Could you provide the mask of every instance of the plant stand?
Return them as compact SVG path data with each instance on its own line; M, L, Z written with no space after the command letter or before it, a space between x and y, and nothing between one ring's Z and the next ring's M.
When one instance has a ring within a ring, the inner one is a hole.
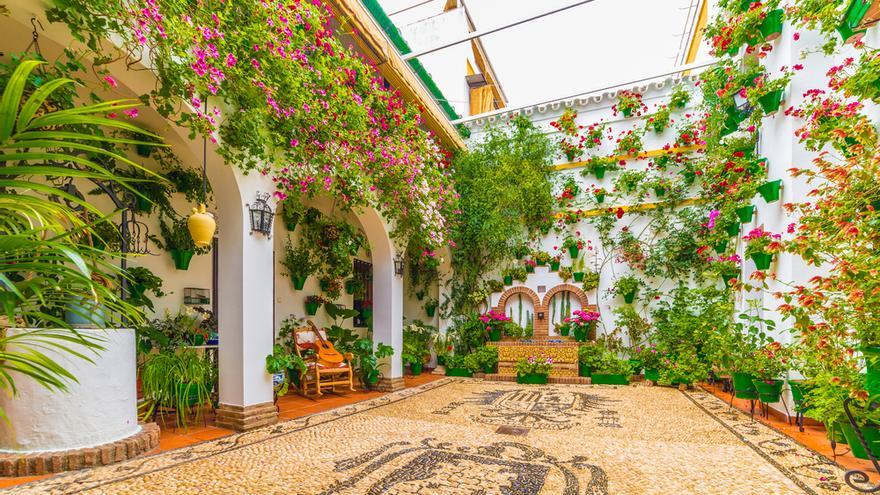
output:
M853 430L860 444L864 449L876 472L880 472L880 464L870 447L861 428L857 423L850 408L853 398L849 397L843 401L843 407L850 426ZM850 469L844 475L844 479L847 485L860 492L867 493L875 493L880 491L880 485L869 485L870 481L869 477L864 471L857 469ZM876 403L872 400L868 407L869 411ZM834 442L832 439L832 446Z

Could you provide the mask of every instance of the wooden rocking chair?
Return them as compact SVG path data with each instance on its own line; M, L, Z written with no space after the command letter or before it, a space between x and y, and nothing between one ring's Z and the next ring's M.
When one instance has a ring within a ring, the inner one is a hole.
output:
M335 365L331 365L320 362L315 351L315 341L319 340L318 333L326 340L326 332L322 329L318 329L311 320L307 321L308 326L295 329L293 335L296 353L305 361L307 368L300 380L301 394L308 396L313 393L318 396L323 395L322 390L328 388L333 389L337 386L346 385L350 391L354 391L354 376L351 361L352 357L351 353L345 353L343 362Z

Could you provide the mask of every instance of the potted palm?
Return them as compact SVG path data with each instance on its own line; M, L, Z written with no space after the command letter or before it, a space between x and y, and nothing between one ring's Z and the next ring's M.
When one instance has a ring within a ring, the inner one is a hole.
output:
M529 356L531 357L519 359L514 367L517 375L517 383L524 384L546 384L553 365L553 359L550 357L543 357Z

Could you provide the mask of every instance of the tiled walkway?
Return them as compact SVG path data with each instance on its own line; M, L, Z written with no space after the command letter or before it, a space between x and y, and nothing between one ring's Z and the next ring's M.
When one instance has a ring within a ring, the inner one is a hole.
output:
M360 390L345 394L327 394L319 399L312 399L304 397L292 392L278 400L279 412L279 421L285 421L378 397L385 394L381 392ZM230 430L214 426L213 412L207 412L207 426L201 421L190 425L187 430L173 428L174 424L173 417L165 418L169 422L165 425L159 422L161 430L159 448L152 453L167 451L226 436L236 433ZM39 476L0 478L0 489L6 488L52 476L52 475ZM405 385L412 388L444 377L425 373L419 376L405 376Z

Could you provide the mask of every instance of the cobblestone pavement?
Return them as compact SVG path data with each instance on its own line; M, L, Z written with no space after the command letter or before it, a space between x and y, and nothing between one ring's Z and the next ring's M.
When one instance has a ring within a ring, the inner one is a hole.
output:
M112 466L64 474L7 491L11 494L249 494L358 495L362 494L499 495L705 494L744 495L854 493L842 483L842 471L827 459L739 412L708 393L647 386L523 385L467 379L448 378L334 410Z

